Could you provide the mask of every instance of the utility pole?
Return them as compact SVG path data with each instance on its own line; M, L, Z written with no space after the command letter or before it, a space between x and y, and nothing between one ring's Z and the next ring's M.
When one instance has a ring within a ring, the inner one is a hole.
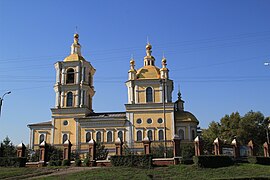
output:
M4 96L11 93L11 91L7 91L9 92L4 93L2 97L0 99L0 118L1 116L1 110L4 98Z
M165 98L166 93L165 91L166 79L162 79L161 81L162 85L163 99L163 112L164 128L164 145L165 149L164 154L164 158L167 158L167 145L166 130L166 113Z

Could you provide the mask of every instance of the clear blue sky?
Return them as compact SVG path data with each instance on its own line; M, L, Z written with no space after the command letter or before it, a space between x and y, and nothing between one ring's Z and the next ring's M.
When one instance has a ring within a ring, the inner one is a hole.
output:
M175 88L173 97L176 101L178 85L180 87L185 104L185 109L191 112L199 119L201 127L206 128L211 121L219 121L221 117L232 112L239 111L242 115L251 110L260 111L266 116L270 116L270 68L263 65L264 61L270 61L270 0L194 1L172 1L144 0L128 1L124 0L90 1L66 1L54 0L42 1L0 0L0 95L11 89L12 94L5 96L0 123L0 140L8 135L15 144L22 142L29 144L29 131L27 124L50 120L51 116L50 108L54 106L55 96L53 88L55 77L54 63L61 60L70 53L70 46L73 41L73 35L77 25L82 47L83 56L97 69L94 79L96 93L93 104L95 112L114 111L125 111L124 105L127 101L127 90L124 83L127 79L131 54L135 57L136 68L142 67L147 35L153 47L153 54L156 59L156 64L160 67L163 50L167 59L170 76L174 81Z

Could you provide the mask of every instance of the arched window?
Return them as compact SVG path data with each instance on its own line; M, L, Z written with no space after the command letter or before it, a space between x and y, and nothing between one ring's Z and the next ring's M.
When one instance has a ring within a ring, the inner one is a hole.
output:
M89 142L91 139L91 134L92 133L88 132L86 134L86 142Z
M138 130L140 131L137 131L137 141L142 141L142 131Z
M73 105L73 93L72 92L68 92L67 95L67 107L69 107Z
M179 128L178 134L181 140L185 139L184 132L184 130L180 129Z
M41 144L45 139L45 135L44 134L40 134L39 139L39 144Z
M101 142L101 132L97 132L96 135L96 140L97 142Z
M63 134L62 139L62 140L63 145L68 138L68 135L67 134Z
M74 83L74 69L71 68L67 70L67 75L66 78L67 76L66 81L67 84L72 83Z
M146 102L153 102L153 97L152 88L151 87L147 87L146 90Z
M164 134L163 130L159 130L158 132L158 136L159 140L160 141L164 140Z
M107 142L112 142L112 132L110 131L108 132L107 133Z
M195 137L195 130L193 128L192 133L192 138L194 141Z
M150 138L148 139L152 141L153 139L153 134L152 130L148 130L147 135L147 137Z
M118 133L118 139L119 137L122 141L123 139L123 133L124 132L120 131Z

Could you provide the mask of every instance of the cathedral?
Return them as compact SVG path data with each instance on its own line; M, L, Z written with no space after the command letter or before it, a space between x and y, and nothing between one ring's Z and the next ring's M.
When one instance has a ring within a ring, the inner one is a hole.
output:
M52 115L50 121L37 123L28 125L30 132L30 149L37 149L39 145L43 141L57 147L62 147L64 142L68 139L72 144L72 149L80 153L84 153L88 152L89 142L92 139L103 144L108 149L109 153L114 153L116 140L120 138L125 145L137 152L143 152L143 145L142 141L146 138L152 141L152 145L164 144L169 147L172 146L172 139L176 133L183 143L187 143L192 142L197 135L197 127L199 122L193 114L184 110L184 102L181 97L181 93L178 91L178 100L172 101L172 94L174 87L173 81L169 77L169 70L167 67L167 62L164 57L161 61L162 68L157 67L155 58L152 55L152 46L148 43L146 46L146 55L143 60L144 66L135 70L135 61L131 59L126 83L128 95L128 100L125 106L126 111L122 112L94 112L92 104L92 100L95 93L94 84L94 77L96 69L81 55L81 46L79 42L79 34L74 34L74 41L71 46L71 53L63 61L55 62L56 77L56 81L54 85L55 97L55 107L51 108Z

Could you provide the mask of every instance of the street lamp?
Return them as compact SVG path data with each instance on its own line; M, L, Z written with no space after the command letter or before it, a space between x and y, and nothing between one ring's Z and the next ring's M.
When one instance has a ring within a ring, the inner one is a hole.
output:
M2 97L0 99L0 118L1 116L1 109L3 102L5 94L6 95L11 93L11 91L7 91L9 92L4 93Z

